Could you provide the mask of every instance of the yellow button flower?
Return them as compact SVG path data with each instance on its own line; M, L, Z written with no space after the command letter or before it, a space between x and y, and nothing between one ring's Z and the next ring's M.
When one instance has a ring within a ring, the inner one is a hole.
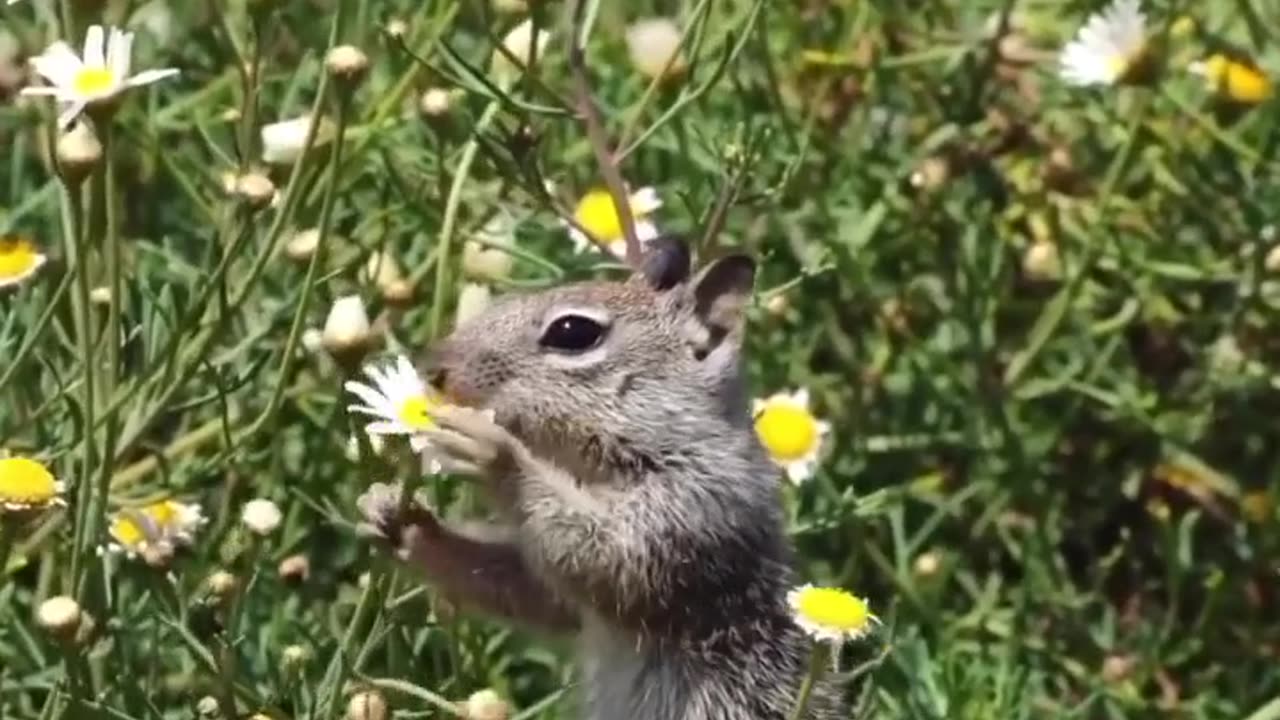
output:
M113 541L107 547L112 552L121 553L131 558L145 553L152 547L165 546L171 550L181 546L189 546L194 538L195 531L207 522L199 506L170 499L166 499L139 507L125 509L113 514L108 530Z
M16 457L0 458L0 512L40 509L65 503L61 497L65 487L43 464L29 458L18 456Z
M1272 85L1268 76L1259 68L1246 60L1230 58L1220 53L1215 53L1201 61L1193 63L1188 67L1189 71L1204 78L1209 89L1234 102L1249 105L1259 104L1272 96Z
M20 237L0 237L0 289L20 283L35 274L47 261L46 256L38 252L36 248L30 240Z
M614 255L620 258L625 257L625 237L618 209L608 189L596 188L583 195L573 212L573 218L578 227L565 222L576 251L581 252L592 246L604 246ZM659 232L655 224L646 218L663 205L654 188L645 187L630 194L630 207L635 227L637 239L642 245L657 237Z
M815 639L839 643L864 637L873 630L879 620L870 610L867 601L841 589L820 587L807 584L788 592L788 601L797 624Z
M805 388L792 393L777 393L764 400L756 400L754 404L755 427L758 438L776 464L783 468L791 481L797 484L811 477L819 460L830 425L816 418L809 409L809 395Z

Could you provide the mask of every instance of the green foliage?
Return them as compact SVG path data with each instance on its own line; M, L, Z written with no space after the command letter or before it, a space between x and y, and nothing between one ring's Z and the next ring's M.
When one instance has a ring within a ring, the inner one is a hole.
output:
M628 181L660 192L659 225L689 235L702 257L740 247L761 259L758 301L752 310L750 369L756 394L809 387L817 414L834 425L830 451L813 480L784 490L806 578L866 595L885 627L843 657L862 716L895 718L1276 717L1280 641L1277 604L1280 322L1275 228L1280 200L1277 106L1228 107L1184 67L1212 50L1231 48L1280 71L1275 3L1241 0L1175 4L1198 21L1196 34L1170 34L1171 8L1148 2L1162 73L1145 87L1071 88L1056 77L1055 54L1095 7L1091 2L694 1L591 4L587 58L594 96ZM537 24L554 31L544 59L510 83L490 71L495 46L518 19L481 3L264 0L201 3L25 0L0 12L0 233L29 235L51 259L34 279L0 291L0 449L40 459L69 484L67 508L3 517L0 562L0 717L193 718L204 695L242 716L339 717L353 689L380 687L400 717L445 717L473 691L493 686L533 718L571 717L569 647L454 610L355 537L354 499L370 481L418 475L399 454L347 449L362 420L347 416L343 366L302 341L340 296L363 296L385 351L416 353L447 329L463 282L462 249L498 211L514 218L514 273L490 281L499 293L619 273L600 253L574 254L560 220L601 176L573 102L565 3L532 3ZM130 93L99 130L106 161L81 187L64 186L53 165L56 109L43 98L16 99L20 59L60 36L78 48L85 27L100 21L135 28L134 70L178 66L182 76ZM210 520L165 568L98 552L113 513L167 496L199 504ZM667 12L686 28L687 74L653 85L629 66L623 30L637 16ZM258 127L315 110L346 130L292 166L262 167ZM64 643L34 620L44 599L74 595L94 622ZM325 50L342 42L365 50L370 74L351 94L325 77ZM407 307L361 270L375 250L400 262L415 296ZM465 478L430 480L430 500L458 515L483 512ZM255 539L238 522L242 504L267 497L285 510L281 529ZM263 171L281 195L259 210L227 184ZM321 251L297 264L285 245L302 229L319 228ZM455 88L447 113L423 115L422 92ZM306 579L285 577L278 564L301 553L310 565ZM230 591L208 580L221 570L237 579ZM90 297L94 288L116 289L106 305ZM1009 12L1005 38L991 32Z

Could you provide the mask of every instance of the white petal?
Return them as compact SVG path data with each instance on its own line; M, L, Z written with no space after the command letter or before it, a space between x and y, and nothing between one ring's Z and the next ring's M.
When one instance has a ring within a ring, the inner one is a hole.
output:
M654 223L644 220L636 220L634 224L637 240L643 245L651 241L660 235L660 231Z
M392 407L391 401L382 393L364 384L354 381L349 381L343 384L344 389L358 397L370 406L374 408L385 407Z
M49 46L41 55L31 58L30 62L34 70L42 76L51 84L59 87L68 88L72 86L75 76L83 66L82 62L66 42L58 41Z
M59 115L58 122L60 129L66 130L83 111L85 107L85 103L81 101L71 102Z
M795 403L808 409L810 396L807 388L801 387L791 394L790 399Z
M128 77L131 69L131 52L133 37L132 33L124 32L117 28L112 28L108 40L106 48L106 67L118 78L123 79Z
M635 215L645 215L653 212L663 206L662 201L653 187L644 187L631 194L630 199L631 209Z
M810 460L800 460L786 464L786 474L788 478L793 484L797 485L801 484L812 476L815 464Z
M25 87L20 90L20 95L27 96L61 96L65 94L62 88L51 86L39 86L37 87Z
M414 431L398 421L381 421L370 423L366 427L366 432L372 435L403 435L412 434Z
M124 84L129 87L136 87L149 84L171 77L178 75L180 71L177 69L169 68L165 69L147 70L130 77Z
M566 223L568 232L575 251L577 253L581 253L595 245L586 234L575 226Z
M93 25L88 28L85 41L83 57L84 66L95 68L106 68L105 47L105 32L103 26Z

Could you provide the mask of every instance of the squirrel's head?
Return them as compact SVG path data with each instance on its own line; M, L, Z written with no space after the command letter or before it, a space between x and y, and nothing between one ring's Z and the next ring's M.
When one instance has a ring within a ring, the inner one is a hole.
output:
M536 293L505 296L460 327L433 348L424 373L454 403L494 409L498 421L533 446L575 445L577 451L619 452L618 445L636 449L655 438L690 440L703 434L750 426L740 360L745 308L752 290L756 264L746 256L733 254L713 261L694 275L688 248L678 237L666 236L652 241L640 267L625 281L575 283ZM645 448L645 452L661 452L663 448Z

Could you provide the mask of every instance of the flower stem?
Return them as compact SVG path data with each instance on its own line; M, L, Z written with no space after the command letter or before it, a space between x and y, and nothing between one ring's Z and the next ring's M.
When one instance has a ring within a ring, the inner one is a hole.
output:
M814 646L810 659L810 667L802 681L796 697L796 702L789 716L789 720L801 720L804 716L814 686L822 674L825 667L827 643L817 642Z
M92 329L90 300L89 257L83 209L83 196L79 184L64 185L62 203L62 220L65 249L76 277L76 286L71 298L73 325L80 358L82 379L80 401L81 405L83 454L81 462L74 509L75 516L73 546L75 551L71 559L71 588L78 588L83 570L83 560L89 556L85 551L88 509L91 503L93 483L86 480L96 465L97 452L95 438L95 391Z
M332 143L328 170L329 176L322 203L318 227L319 235L315 251L310 260L303 287L286 342L278 376L282 381L277 383L267 406L242 437L247 437L257 433L274 415L282 400L286 386L284 379L288 377L306 318L306 314L319 276L326 259L333 211L336 201L336 188L339 183L345 127L347 122L350 100L349 95L339 92L335 118L336 136Z

